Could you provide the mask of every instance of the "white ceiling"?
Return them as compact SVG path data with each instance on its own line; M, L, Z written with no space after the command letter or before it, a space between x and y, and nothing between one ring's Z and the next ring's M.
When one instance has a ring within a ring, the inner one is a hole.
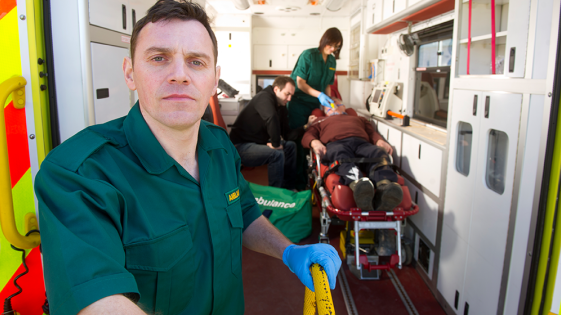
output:
M231 0L207 0L207 3L211 5L216 10L218 14L244 14L259 15L265 17L269 16L282 17L299 17L308 16L312 17L319 16L323 17L328 16L347 17L358 8L358 1L354 0L347 0L341 9L336 12L332 12L326 9L325 4L328 0L320 0L318 5L315 6L308 4L308 0L267 0L265 5L253 4L258 2L257 1L249 0L250 8L246 10L237 10ZM287 8L295 8L295 11L287 12L282 11ZM316 15L311 15L311 13L316 13ZM260 12L264 14L255 14Z

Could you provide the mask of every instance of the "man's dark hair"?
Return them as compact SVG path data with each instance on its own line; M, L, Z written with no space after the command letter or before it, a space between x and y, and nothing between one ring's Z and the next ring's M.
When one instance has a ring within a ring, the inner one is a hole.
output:
M131 58L134 64L134 58L136 45L140 32L144 26L151 22L155 23L162 20L165 21L176 19L183 21L195 20L201 23L207 31L213 44L214 63L216 65L218 53L216 37L210 26L209 18L203 8L199 4L183 0L159 0L147 11L147 15L135 23L130 41L130 52Z
M320 40L319 48L320 52L323 52L323 50L327 45L334 46L340 43L340 44L339 48L334 51L335 58L339 60L339 55L342 47L343 45L343 38L341 33L339 29L335 28L330 28L324 33Z
M286 84L289 83L296 87L296 85L294 81L291 77L285 76L280 76L276 77L272 85L273 87L277 87L281 90L283 90Z

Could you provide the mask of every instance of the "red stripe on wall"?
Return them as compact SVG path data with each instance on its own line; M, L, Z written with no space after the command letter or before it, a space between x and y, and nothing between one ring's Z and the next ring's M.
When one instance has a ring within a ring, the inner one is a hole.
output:
M29 269L29 273L18 279L18 283L23 289L22 293L11 299L13 309L23 315L42 315L43 313L42 306L45 300L45 290L42 267L39 248L33 248L26 258L26 263ZM13 282L16 276L24 272L25 268L22 264L0 293L0 300L3 303L6 298L18 291Z
M30 167L29 148L28 149L26 122L25 111L24 109L15 109L12 101L4 110L6 127L9 163L10 167L11 184L13 188Z
M416 12L408 16L403 18L398 21L384 27L372 33L373 34L389 34L407 27L408 25L407 23L401 21L410 21L414 24L423 21L427 20L441 14L454 10L455 2L452 0L442 0L430 6Z

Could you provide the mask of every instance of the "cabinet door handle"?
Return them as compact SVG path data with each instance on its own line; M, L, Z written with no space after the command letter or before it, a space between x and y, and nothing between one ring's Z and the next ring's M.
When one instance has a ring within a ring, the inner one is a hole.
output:
M232 34L230 32L229 34L229 40L233 39L232 38Z
M477 105L478 99L478 95L474 95L473 106L473 116L476 116L477 112Z
M454 306L456 310L458 309L459 297L459 293L456 289L455 299Z
M509 72L514 72L515 63L516 47L511 47L510 51L509 62Z
M469 313L469 305L466 301L464 311L464 315L468 315Z
M269 60L269 67L272 67L272 60Z
M389 128L387 131L387 135L386 140L389 141Z
M416 191L415 194L415 201L414 199L416 205L417 203L418 205L418 191Z
M419 144L418 158L421 159L421 144Z
M126 29L126 7L123 3L122 8L122 25L123 29L127 30Z
M489 118L490 104L490 96L486 96L485 103L485 109L484 116L485 118Z
M132 9L132 25L133 29L136 23L136 13L134 9Z

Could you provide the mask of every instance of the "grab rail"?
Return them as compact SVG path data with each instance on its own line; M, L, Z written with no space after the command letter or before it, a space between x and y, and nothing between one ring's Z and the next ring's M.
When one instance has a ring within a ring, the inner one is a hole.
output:
M0 84L0 103L2 107L0 111L0 224L3 232L8 242L17 247L23 249L28 249L36 247L40 244L40 236L37 234L32 234L28 236L22 235L17 230L13 205L12 191L10 175L10 168L8 155L7 140L4 112L4 105L9 95L12 94L14 108L22 110L25 106L25 86L27 83L24 77L18 76L8 79ZM28 213L25 217L25 233L37 229L38 224L35 214Z

